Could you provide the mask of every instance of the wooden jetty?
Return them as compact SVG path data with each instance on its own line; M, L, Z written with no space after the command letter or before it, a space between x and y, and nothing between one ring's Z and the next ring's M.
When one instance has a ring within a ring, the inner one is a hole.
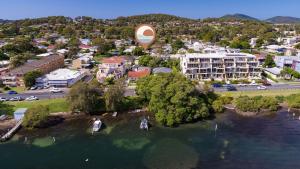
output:
M11 138L20 127L21 127L23 120L22 119L18 121L15 126L4 135L0 138L1 143L2 142L6 141Z

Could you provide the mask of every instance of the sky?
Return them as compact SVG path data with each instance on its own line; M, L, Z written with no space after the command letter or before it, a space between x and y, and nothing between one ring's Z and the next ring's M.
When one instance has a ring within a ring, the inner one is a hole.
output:
M197 19L211 17L219 17L228 14L240 13L252 16L261 19L266 19L275 16L287 16L300 17L299 6L300 8L300 0L1 0L0 5L0 19L14 19L33 18L49 16L56 16L60 15L72 17L81 16L90 16L96 18L109 19L121 16L140 15L140 14L159 13L170 14L185 17Z

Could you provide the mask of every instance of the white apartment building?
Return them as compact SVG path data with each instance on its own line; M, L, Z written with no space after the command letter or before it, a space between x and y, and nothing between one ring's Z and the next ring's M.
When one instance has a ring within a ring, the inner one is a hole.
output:
M242 53L207 53L209 54L201 53L192 53L190 54L185 54L180 57L181 63L181 69L183 74L187 77L194 80L209 80L213 79L218 80L241 79L261 79L261 68L259 65L259 63L254 55Z

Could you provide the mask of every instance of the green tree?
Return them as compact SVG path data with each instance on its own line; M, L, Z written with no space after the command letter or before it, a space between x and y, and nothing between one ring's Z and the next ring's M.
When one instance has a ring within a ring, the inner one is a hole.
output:
M276 64L273 59L273 56L271 55L267 55L265 61L263 65L263 67L268 68L272 68L276 66Z
M3 60L8 60L9 58L6 54L0 51L0 61Z
M136 47L133 51L133 55L138 56L144 55L144 49L140 47Z
M29 72L25 74L23 79L24 81L24 83L27 88L30 87L34 86L36 82L36 78L40 77L41 75L42 77L42 72L37 70L36 70Z
M139 97L144 100L145 103L148 103L148 107L149 111L154 113L157 121L162 124L168 126L174 126L178 125L182 123L186 123L205 118L209 116L209 108L205 100L205 96L201 95L196 89L193 83L187 79L182 75L178 73L170 73L168 74L161 74L154 76L153 75L139 80L137 83L137 87L136 91Z
M13 112L13 106L4 102L0 101L0 115L8 114Z
M102 90L94 85L93 86L86 84L82 82L79 82L70 89L70 91L67 96L67 102L69 103L71 111L76 112L83 112L89 114L94 114L99 112L104 109L100 106L104 106L103 105L101 97Z
M37 105L27 110L27 112L26 112L22 123L24 127L32 129L33 128L41 127L43 124L47 122L48 118L50 113L49 108L48 106Z
M184 43L179 39L177 39L171 44L173 45L171 45L174 52L176 52L180 49L184 47Z
M122 102L124 98L125 88L124 80L122 79L118 79L114 84L110 85L104 95L105 102L107 111L115 111L120 110L122 103Z

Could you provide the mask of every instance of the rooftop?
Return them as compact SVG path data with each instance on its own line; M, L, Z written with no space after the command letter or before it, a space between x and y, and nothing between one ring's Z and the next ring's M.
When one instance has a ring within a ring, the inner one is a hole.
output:
M108 58L103 58L101 62L104 63L109 64L113 64L113 63L117 64L121 64L121 63L125 62L125 58L121 56L116 56Z
M76 78L81 75L82 75L83 72L75 70L67 69L58 69L54 71L49 73L50 74L45 75L44 78L47 78L49 80L67 80Z
M256 58L256 56L251 54L245 53L188 53L184 55L186 56L184 57L189 58L222 58L226 57L226 58L243 57L247 57L247 58L249 57Z
M131 78L142 78L147 76L150 75L150 70L148 69L143 69L145 70L137 71L129 71L128 73L128 77Z

